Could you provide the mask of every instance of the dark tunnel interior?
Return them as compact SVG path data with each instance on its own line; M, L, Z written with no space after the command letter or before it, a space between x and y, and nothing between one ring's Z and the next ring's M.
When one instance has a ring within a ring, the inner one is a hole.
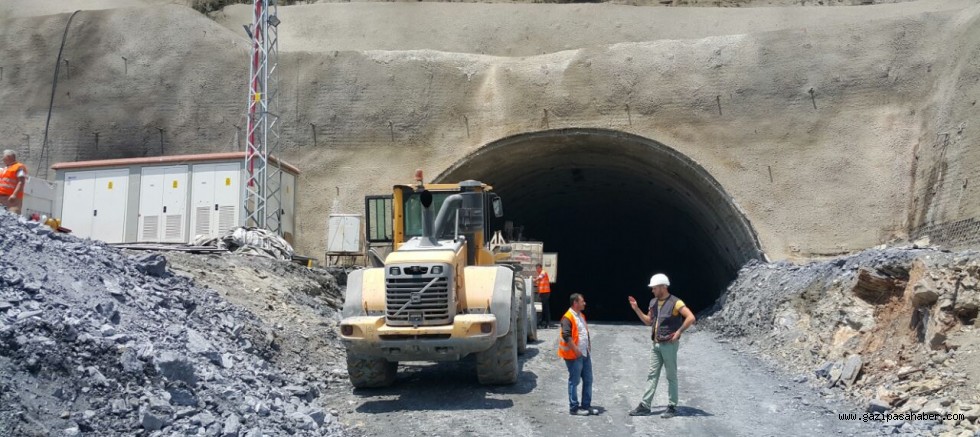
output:
M570 293L583 293L587 302L586 315L593 321L636 321L626 297L632 295L645 307L652 295L646 284L654 273L666 273L671 281L670 291L682 298L695 313L711 307L745 262L763 257L754 231L726 193L704 169L685 156L655 141L621 132L592 129L564 129L517 135L489 144L437 177L436 182L455 182L472 179L491 184L504 201L504 220L513 221L515 237L519 234L523 241L543 241L545 252L558 252L558 276L552 287L552 318L554 322L567 308Z

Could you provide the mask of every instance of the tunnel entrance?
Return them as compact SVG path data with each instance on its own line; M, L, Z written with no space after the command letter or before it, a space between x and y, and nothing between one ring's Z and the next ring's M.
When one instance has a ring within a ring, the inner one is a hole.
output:
M568 296L576 291L585 295L589 320L620 321L637 319L627 304L627 295L635 296L643 308L652 295L646 286L652 273L665 272L671 280L671 292L682 298L695 313L710 307L735 277L739 268L749 260L764 258L752 227L717 181L691 159L656 141L622 132L597 129L561 129L522 134L495 141L452 166L437 177L434 182L456 182L472 178L492 185L503 199L505 219L514 223L515 231L525 241L544 241L545 252L558 252L558 279L552 287L552 321L556 320L568 307Z

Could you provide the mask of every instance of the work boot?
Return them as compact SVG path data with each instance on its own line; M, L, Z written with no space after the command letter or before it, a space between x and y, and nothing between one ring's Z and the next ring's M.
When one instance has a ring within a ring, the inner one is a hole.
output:
M675 406L671 405L669 405L666 410L666 411L661 414L661 418L665 418L665 419L673 417L676 415L676 410Z
M651 410L645 406L642 403L629 412L629 416L648 416L652 414Z
M597 415L599 414L599 410L595 408L589 407L581 407L578 414L581 415L589 416L593 415Z
M579 410L579 407L573 407L569 409L569 414L572 415L577 415Z

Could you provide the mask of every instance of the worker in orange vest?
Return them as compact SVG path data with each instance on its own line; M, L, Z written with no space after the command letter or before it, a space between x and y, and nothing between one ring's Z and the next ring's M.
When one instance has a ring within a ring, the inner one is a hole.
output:
M569 415L596 415L600 412L591 406L592 384L593 380L591 356L591 344L589 330L583 313L586 303L584 297L578 293L573 293L570 297L570 307L561 320L561 332L559 338L558 356L565 360L568 371ZM580 404L577 395L577 387L581 379L582 385L582 399Z
M542 304L542 320L539 320L539 327L549 328L551 323L550 314L550 300L551 294L550 283L550 279L547 272L544 271L541 264L536 264L536 268L537 276L535 280L540 300Z
M4 170L0 174L0 206L2 206L12 213L19 215L22 207L24 192L26 186L27 170L24 164L17 162L16 153L11 150L4 150L3 155Z

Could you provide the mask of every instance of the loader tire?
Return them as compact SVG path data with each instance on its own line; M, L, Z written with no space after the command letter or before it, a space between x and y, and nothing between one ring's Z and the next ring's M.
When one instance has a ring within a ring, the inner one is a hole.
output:
M529 328L527 318L527 308L523 286L517 288L519 305L519 317L516 325L519 327L517 335L518 337L518 355L523 355L527 352L528 336L528 330Z
M479 383L486 385L500 385L516 383L518 378L518 361L516 329L510 329L506 335L497 339L491 348L477 354L477 370Z
M529 309L528 327L527 340L530 342L534 342L538 341L537 330L537 320L536 313L533 309Z
M352 357L348 354L347 361L347 366L350 381L355 388L367 388L384 387L389 386L394 383L397 372L397 362L390 362L384 359Z
M533 295L527 299L528 303L526 304L527 310L527 342L534 342L538 341L537 330L537 314L534 307Z

